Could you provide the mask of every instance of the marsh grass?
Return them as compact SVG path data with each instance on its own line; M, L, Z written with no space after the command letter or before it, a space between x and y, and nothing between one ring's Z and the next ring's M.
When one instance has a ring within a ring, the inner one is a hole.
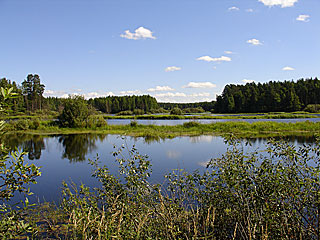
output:
M233 134L239 137L265 137L288 136L311 136L320 132L320 122L314 122L306 121L293 123L271 122L256 122L252 123L244 122L219 122L207 124L202 124L196 121L187 122L181 125L170 126L164 125L143 125L133 121L127 125L113 125L103 124L101 118L100 118L86 128L60 128L55 121L41 121L35 120L26 122L23 120L15 122L6 126L8 132L16 132L36 134L60 134L83 133L116 134L143 137L152 136L156 138L170 138L178 136L191 136L204 134L209 135L220 135Z

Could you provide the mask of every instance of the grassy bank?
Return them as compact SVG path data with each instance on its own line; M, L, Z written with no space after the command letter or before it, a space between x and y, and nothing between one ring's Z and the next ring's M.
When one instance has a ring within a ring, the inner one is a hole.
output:
M216 135L233 134L240 137L263 137L286 136L290 136L295 135L299 136L306 135L313 135L320 132L320 122L310 122L308 121L292 123L268 122L257 122L253 123L241 122L220 122L208 124L201 124L197 122L188 122L181 125L169 126L145 125L140 125L135 122L134 121L127 125L106 125L98 127L84 128L59 128L54 121L43 121L34 123L30 120L30 124L20 124L14 123L6 125L9 132L19 132L37 134L60 134L83 133L116 134L123 135L147 137L156 137L167 138L179 136L210 135Z
M193 114L192 113L188 113L184 115L156 114L132 115L104 115L100 114L95 116L102 116L106 119L136 119L165 120L188 119L284 119L307 118L319 118L312 113L302 112L294 112L290 113L280 112L272 112L270 113L247 113L225 114L205 114L207 113L201 114L197 113ZM8 115L0 116L0 120L5 120L34 119L43 119L50 120L58 118L58 113L54 112L48 113L35 113L15 115Z

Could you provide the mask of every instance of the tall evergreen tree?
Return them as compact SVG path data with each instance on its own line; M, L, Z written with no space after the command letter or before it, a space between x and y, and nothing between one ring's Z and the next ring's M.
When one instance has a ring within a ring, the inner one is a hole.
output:
M45 87L43 84L41 84L39 75L35 74L36 75L30 74L29 74L26 79L22 82L22 92L25 97L25 99L27 110L34 111L38 109L41 109L42 100Z

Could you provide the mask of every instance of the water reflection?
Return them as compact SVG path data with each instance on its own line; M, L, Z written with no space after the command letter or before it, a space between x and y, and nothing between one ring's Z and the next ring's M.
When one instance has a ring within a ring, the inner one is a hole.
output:
M28 153L28 158L31 160L36 160L40 159L42 151L43 150L45 149L44 136L40 135L20 134L9 134L11 135L7 135L3 136L5 144L10 150L13 150L18 149Z
M180 151L172 150L167 150L166 152L166 156L170 159L179 159L181 157L182 153Z
M5 136L7 145L13 149L17 147L21 150L28 151L28 160L33 160L38 159L36 165L41 166L42 175L38 180L38 184L30 186L35 198L44 199L48 201L59 201L61 182L70 180L78 184L84 183L88 186L95 187L100 183L94 178L92 178L92 166L88 164L87 159L94 159L98 153L102 165L106 165L112 174L118 175L118 165L112 155L115 146L127 145L129 149L134 145L142 155L148 155L152 165L152 175L150 179L151 183L163 183L165 180L163 176L171 172L175 169L183 169L189 172L196 170L204 172L209 160L221 157L226 151L227 146L223 137L209 135L205 136L189 137L183 136L170 139L153 138L149 136L148 138L136 137L127 137L116 135L80 134L58 135L51 135L47 136L41 135L13 134ZM263 138L247 139L253 146L247 146L245 142L241 142L245 149L263 149L267 140ZM314 137L289 137L290 142L298 146L302 143L312 142ZM33 202L38 201L34 198Z
M166 140L167 138L168 140L168 138L156 136L150 135L148 135L144 137L126 137L131 139L133 139L131 140L137 141L141 139L143 139L143 142L149 145L153 143L159 143Z
M314 143L316 140L316 136L312 136L308 135L304 136L298 135L300 136L295 136L277 137L273 137L273 139L278 140L284 140L293 143L297 143L301 144L308 143ZM258 137L256 138L245 138L243 139L249 143L256 144L260 144L265 143L266 139L267 138Z
M210 143L218 136L208 135L203 135L199 136L194 136L190 137L190 141L191 143L195 143L206 142Z
M70 162L74 162L85 161L86 159L86 155L94 150L96 150L96 142L97 140L102 141L106 138L107 135L89 134L71 134L67 135L63 135L59 137L59 143L61 143L64 149L62 155L63 158L67 158Z
M58 142L63 146L62 158L67 158L71 162L77 162L86 160L86 155L96 149L96 142L98 141L102 142L108 135L96 134L78 134L58 135L60 136L54 135L47 136L43 135L21 134L8 134L3 137L3 140L8 149L13 150L17 149L24 152L27 152L28 158L30 160L37 160L41 158L42 151L46 149L46 145L44 140L50 138L58 138Z
M12 150L17 148L27 153L30 160L37 160L41 158L42 151L44 151L48 146L45 141L51 138L57 138L59 144L62 148L62 158L66 158L71 162L81 162L86 160L88 153L97 152L97 143L102 142L107 139L108 135L100 134L79 134L57 135L52 135L48 136L42 135L20 134L12 134L8 135L5 135L3 140L8 148ZM137 142L142 140L144 144L150 145L167 141L170 139L150 136L145 137L127 137L128 141L132 141ZM312 143L316 140L314 136L290 136L285 138L275 138L276 140L283 139L287 140L290 142L299 144L308 143ZM211 143L220 137L209 135L204 135L200 136L188 137L190 143ZM166 152L166 156L170 159L179 159L181 156L181 151L169 149ZM245 138L245 140L251 144L262 144L267 140L264 138ZM204 163L200 165L206 165Z

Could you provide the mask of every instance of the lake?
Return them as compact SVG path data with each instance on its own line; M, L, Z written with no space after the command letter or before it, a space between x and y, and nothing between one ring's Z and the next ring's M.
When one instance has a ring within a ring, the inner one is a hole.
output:
M16 147L27 152L26 158L28 162L33 163L38 166L42 166L41 171L43 175L37 178L38 184L31 185L31 189L35 194L29 198L32 202L41 201L52 201L59 202L62 181L73 182L77 184L83 183L88 186L93 187L98 185L97 180L91 177L92 169L91 165L88 163L88 159L94 159L98 155L102 165L107 165L112 174L117 174L117 165L111 153L115 151L123 144L129 149L134 145L140 153L148 155L152 165L151 183L163 183L164 179L164 175L170 172L174 169L184 169L190 172L195 170L204 171L207 163L210 159L220 157L226 150L227 146L224 138L217 136L211 136L207 135L192 137L178 137L170 139L155 140L151 138L133 137L124 137L117 135L80 134L42 136L40 135L16 134L6 138L6 144L12 148ZM264 139L252 139L250 148L262 148L267 141ZM289 140L298 145L307 142L312 142L313 139L301 137L301 138L294 137ZM15 201L21 199L21 196L16 196ZM123 151L126 156L128 151Z

